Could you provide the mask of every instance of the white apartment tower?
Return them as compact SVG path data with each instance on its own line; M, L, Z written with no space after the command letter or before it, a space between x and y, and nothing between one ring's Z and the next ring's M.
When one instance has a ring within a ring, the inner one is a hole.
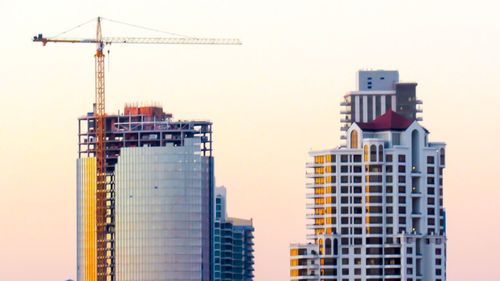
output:
M416 121L390 110L370 121L352 123L345 132L346 145L333 149L310 152L311 162L306 164L308 181L306 185L308 202L308 244L290 244L290 280L359 281L446 281L446 225L443 201L443 170L445 166L445 144L428 141L429 132Z

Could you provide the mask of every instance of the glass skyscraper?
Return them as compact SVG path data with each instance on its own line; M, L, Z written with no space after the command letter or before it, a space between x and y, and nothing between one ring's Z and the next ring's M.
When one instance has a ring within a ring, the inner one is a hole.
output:
M217 187L215 194L215 216L214 239L214 281L249 281L253 280L254 263L253 248L253 233L254 229L252 220L248 220L228 217L226 213L226 189L223 187Z
M106 163L107 179L106 204L107 218L106 225L107 279L113 281L154 281L168 280L189 281L209 281L211 276L214 209L213 204L213 168L211 123L207 121L176 121L159 106L126 106L124 114L106 115ZM79 118L79 157L77 163L77 281L96 280L96 205L95 116L91 113Z

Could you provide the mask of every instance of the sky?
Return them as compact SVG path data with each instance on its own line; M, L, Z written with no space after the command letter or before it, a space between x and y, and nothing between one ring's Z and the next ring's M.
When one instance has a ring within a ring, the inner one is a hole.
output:
M500 257L500 186L496 178L500 164L500 90L500 40L499 1L362 0L344 1L211 0L139 1L1 0L0 5L0 97L0 281L63 280L76 277L76 196L77 118L91 110L94 97L94 45L53 44L43 47L30 41L34 34L55 35L98 16L191 36L241 38L243 46L112 45L106 53L106 104L108 112L118 112L126 102L157 102L179 119L207 119L214 123L216 182L228 188L228 212L231 217L253 218L255 229L255 281L287 280L289 275L289 242L305 242L305 164L310 150L337 147L340 135L340 102L345 92L356 89L355 76L358 69L398 69L402 81L417 81L417 95L423 102L423 125L431 132L430 140L447 142L447 164L444 181L444 202L447 212L448 258L448 281L498 280L497 268ZM103 34L109 36L154 36L158 34L104 21ZM64 35L91 38L95 33L94 25L90 24Z

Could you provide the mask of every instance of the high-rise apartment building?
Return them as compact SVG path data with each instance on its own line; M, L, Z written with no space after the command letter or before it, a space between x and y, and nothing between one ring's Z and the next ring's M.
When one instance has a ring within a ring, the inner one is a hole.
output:
M125 281L150 280L209 281L211 276L213 227L213 189L212 124L207 121L176 121L159 106L126 106L123 114L106 115L106 155L107 189L106 193L107 229L106 243L108 280ZM96 250L96 166L95 153L96 147L95 116L91 113L79 119L79 144L77 166L77 281L96 280L97 269Z
M391 108L369 122L353 122L345 132L346 145L337 148L310 152L311 162L307 163L307 197L309 201L306 207L309 211L306 216L310 222L307 226L309 243L290 245L290 280L383 281L429 281L446 281L446 225L443 201L443 170L445 166L445 143L428 141L429 132L415 120L396 112ZM367 107L360 107L360 115L366 115Z
M417 83L399 82L399 71L374 70L360 70L357 77L358 85L358 89L347 93L341 103L342 108L341 111L341 131L345 132L353 122L368 122L390 110L394 111L408 119L421 121L423 119L417 114L422 112L418 105L423 103L416 98L416 89ZM346 139L343 133L341 138Z
M253 235L254 229L252 220L241 219L228 217L226 211L226 191L225 187L217 187L215 193L215 216L214 239L214 281L253 281L254 261L253 251Z

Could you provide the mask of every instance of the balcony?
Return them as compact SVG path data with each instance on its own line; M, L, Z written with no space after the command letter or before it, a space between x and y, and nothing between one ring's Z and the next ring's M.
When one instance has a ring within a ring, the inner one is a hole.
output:
M310 162L306 163L306 168L311 168L320 167L324 165L324 163L319 163Z
M349 106L352 104L350 102L344 101L339 104L342 106Z
M306 173L306 178L319 178L317 177L321 178L325 176L327 174L323 173Z
M351 119L349 118L343 118L339 120L341 121L339 122L344 123L352 123Z
M323 218L324 218L325 215L323 214L306 214L306 218L308 219Z
M413 210L411 214L412 217L421 217L422 215L423 214L419 211L415 210Z
M320 278L319 274L314 274L316 275L310 275L296 276L292 276L291 275L290 280L303 280L307 281L312 280L321 280L318 278Z
M306 199L310 199L321 198L325 196L325 194L308 193L307 193L306 195Z
M323 187L323 184L310 183L306 183L306 188L310 188Z

